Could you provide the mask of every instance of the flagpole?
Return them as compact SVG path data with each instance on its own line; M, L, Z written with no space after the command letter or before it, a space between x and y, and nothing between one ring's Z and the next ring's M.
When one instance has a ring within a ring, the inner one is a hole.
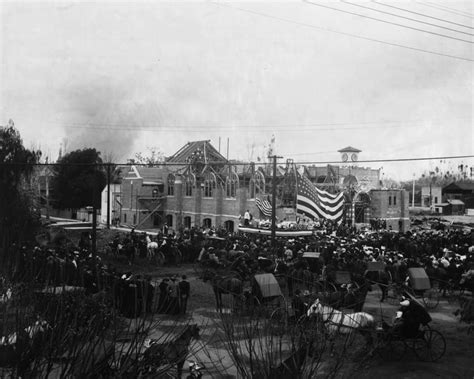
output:
M271 156L268 157L272 159L273 159L273 165L272 188L272 214L271 235L271 239L272 253L274 257L276 254L276 168L277 158L283 158L275 155Z
M297 203L298 185L298 173L296 167L296 166L293 162L293 168L295 176L295 191L294 208L295 216L298 217L297 214Z

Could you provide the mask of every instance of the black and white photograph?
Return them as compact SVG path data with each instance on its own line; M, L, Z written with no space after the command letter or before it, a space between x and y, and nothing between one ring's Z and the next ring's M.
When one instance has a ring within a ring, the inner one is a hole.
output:
M0 378L37 379L199 379L391 379L474 378L474 17L472 0L167 0L54 0L7 0L0 2Z

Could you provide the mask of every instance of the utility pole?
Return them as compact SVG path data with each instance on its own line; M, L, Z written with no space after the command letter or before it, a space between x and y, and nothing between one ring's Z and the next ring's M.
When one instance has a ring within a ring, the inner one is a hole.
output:
M107 166L107 216L106 221L107 229L110 229L110 203L111 187L110 189L111 181L111 167L110 162Z
M271 236L271 240L272 252L274 256L276 253L276 172L277 167L276 163L278 158L282 158L281 156L273 155L268 157L268 158L273 159L273 164L272 187L272 213Z
M415 203L415 174L413 174L413 181L412 198L412 206L414 209Z

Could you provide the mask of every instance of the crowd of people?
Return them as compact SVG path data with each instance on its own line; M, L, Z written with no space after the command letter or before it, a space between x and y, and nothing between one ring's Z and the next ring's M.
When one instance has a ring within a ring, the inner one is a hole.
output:
M313 235L291 238L278 237L273 245L269 236L247 233L232 233L224 229L216 228L207 229L197 228L186 229L179 233L159 234L153 238L165 251L167 246L179 249L185 263L199 262L202 266L240 273L243 278L247 278L258 272L276 272L278 267L301 268L311 271L327 280L333 280L336 271L347 271L351 273L364 273L370 262L383 262L394 281L404 281L409 267L423 267L430 277L436 277L443 281L463 282L471 291L474 286L474 243L472 231L454 230L435 230L425 229L402 233L380 229L361 231L345 226L337 226L326 221ZM19 259L13 276L15 280L33 279L49 285L83 286L88 293L94 293L106 288L114 288L122 300L118 301L125 314L134 315L144 311L151 311L151 301L159 290L158 302L155 306L159 313L180 314L185 313L190 293L189 284L185 277L174 277L164 278L157 288L153 287L151 278L118 272L112 264L104 264L98 255L91 254L89 237L83 234L78 246L67 247L59 242L56 248L35 246L17 247ZM115 237L108 245L118 249L120 245L131 262L137 257L146 258L147 233L131 231L128 235ZM305 252L319 252L320 260L308 260L303 257ZM137 304L142 301L150 305L137 311ZM174 264L171 258L166 264Z

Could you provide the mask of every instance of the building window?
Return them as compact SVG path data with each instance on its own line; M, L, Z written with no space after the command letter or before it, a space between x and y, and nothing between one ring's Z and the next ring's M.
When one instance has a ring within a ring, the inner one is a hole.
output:
M439 203L438 202L438 198L436 195L434 199L435 204Z
M203 221L203 227L206 228L211 228L212 226L212 220L209 218L205 218Z
M204 181L204 197L213 197L213 194L216 187L216 181L217 183L216 176L212 173L208 173Z
M133 216L133 224L136 225L137 223L137 217L135 213Z
M227 177L226 182L226 197L229 198L236 198L236 192L238 184L238 177L236 173L233 172Z
M234 221L230 220L229 220L225 222L224 225L227 232L234 232Z
M397 200L396 196L396 194L393 198L393 204L395 207L396 203L396 198Z
M191 228L191 217L189 216L185 216L183 220L184 226L186 228Z
M392 199L390 195L388 198L389 207L390 206L392 205Z
M166 218L166 223L168 227L172 227L173 225L173 216L171 215L167 215Z
M187 175L185 181L185 196L190 197L193 195L193 188L195 184L195 179L194 175Z
M174 196L174 190L175 178L173 174L169 174L168 177L167 184L168 190L167 192L168 196Z
M128 214L124 213L123 218L123 222L126 223L127 221L127 215Z
M254 178L255 186L255 195L263 193L265 193L265 178L262 172L261 171L257 171L255 174Z

